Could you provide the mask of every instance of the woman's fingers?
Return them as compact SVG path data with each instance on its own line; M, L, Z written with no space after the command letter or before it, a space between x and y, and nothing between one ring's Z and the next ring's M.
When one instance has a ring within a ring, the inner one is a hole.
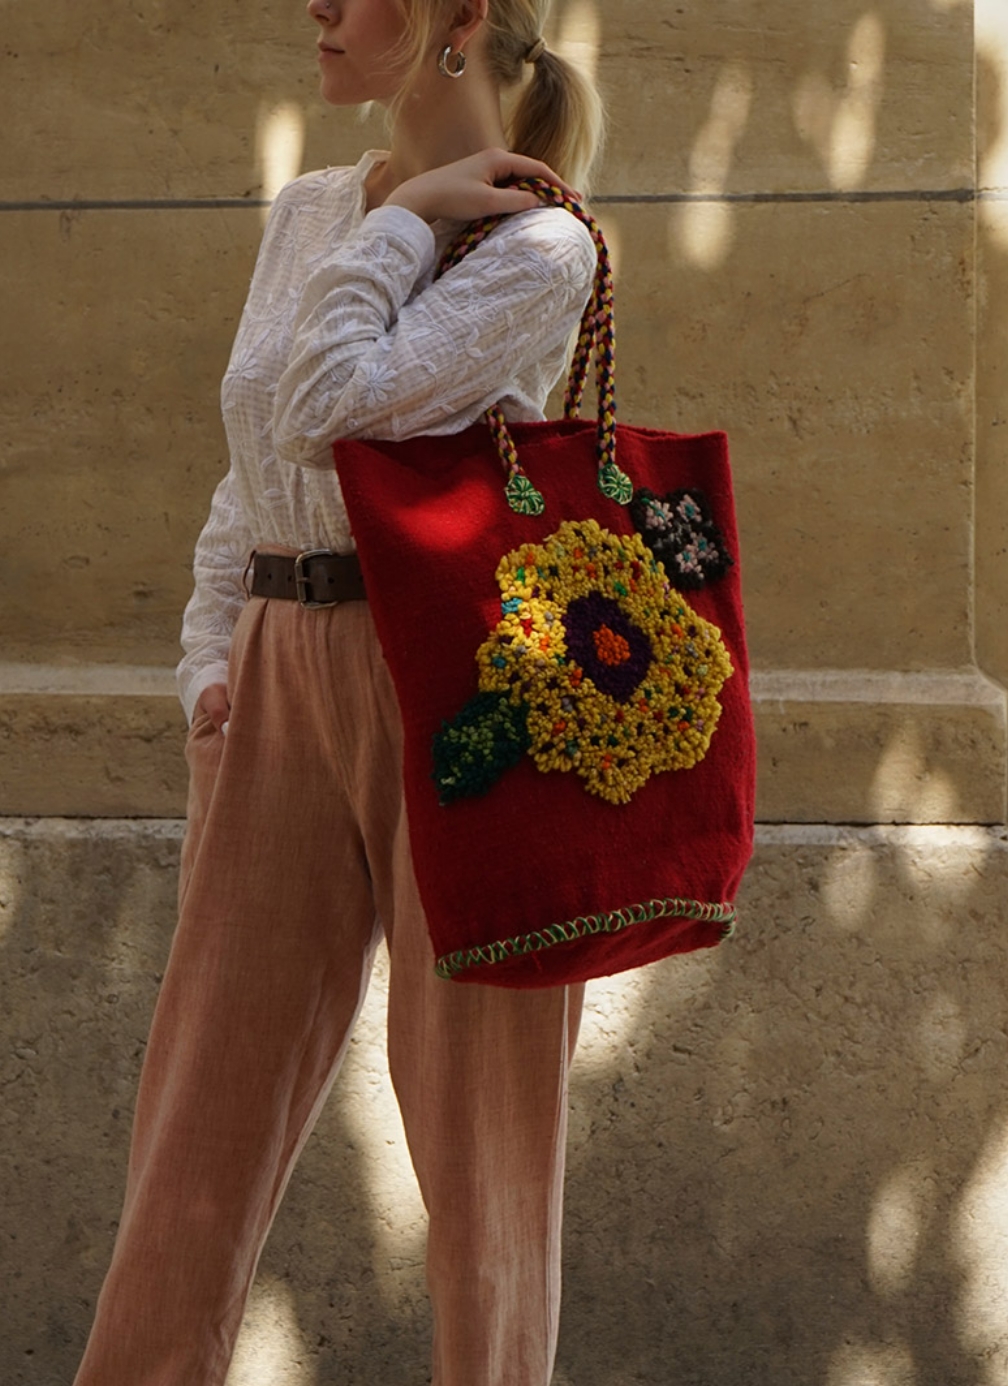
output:
M204 689L196 703L196 712L202 711L210 718L215 728L219 731L224 731L229 717L230 707L225 684L213 684Z
M499 156L496 164L497 170L492 177L495 183L510 178L536 178L557 186L576 199L580 198L579 192L557 174L554 170L544 163L509 151L489 151Z

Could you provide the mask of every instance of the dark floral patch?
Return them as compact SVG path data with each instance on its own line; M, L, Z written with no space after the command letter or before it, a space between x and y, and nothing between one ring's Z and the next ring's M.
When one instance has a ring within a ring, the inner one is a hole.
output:
M655 556L663 565L667 575L675 587L682 589L698 589L722 577L735 562L726 547L723 535L713 518L709 502L697 488L678 490L659 497L645 487L635 493L630 510L635 527Z

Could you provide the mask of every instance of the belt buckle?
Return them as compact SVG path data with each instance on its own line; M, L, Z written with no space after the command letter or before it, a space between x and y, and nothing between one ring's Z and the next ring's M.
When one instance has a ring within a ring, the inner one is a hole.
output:
M338 599L326 601L316 601L309 598L309 588L310 580L304 570L305 563L312 558L334 556L333 551L326 549L316 549L300 552L295 559L294 571L296 594L299 604L306 609L321 609L335 606L339 604Z

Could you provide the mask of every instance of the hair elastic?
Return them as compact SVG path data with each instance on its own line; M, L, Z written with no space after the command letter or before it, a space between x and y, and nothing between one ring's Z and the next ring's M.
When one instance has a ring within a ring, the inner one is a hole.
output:
M529 49L525 55L524 62L530 64L535 64L547 49L545 38L540 36L536 41Z

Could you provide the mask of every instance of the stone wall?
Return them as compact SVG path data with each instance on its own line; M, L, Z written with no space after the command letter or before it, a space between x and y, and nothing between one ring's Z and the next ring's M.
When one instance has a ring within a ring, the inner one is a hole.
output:
M575 1082L568 1207L567 1294L557 1386L813 1386L1008 1386L1008 1169L1002 919L1006 884L1005 801L1008 568L1008 25L1004 0L741 0L693 8L669 0L556 0L551 39L594 67L610 98L613 131L596 201L617 259L622 417L647 425L729 431L735 461L760 746L760 838L735 945L594 987ZM309 25L282 6L84 0L71 12L2 0L0 226L6 312L0 316L0 822L2 1250L5 1309L0 1382L40 1386L71 1380L112 1242L137 1068L171 928L184 782L181 722L171 678L193 542L227 458L215 400L270 197L288 176L382 143L382 130L318 105ZM380 972L339 1091L305 1154L267 1250L230 1386L424 1381L427 1325L422 1285L422 1222L384 1074Z
M1003 683L1008 682L1008 627L1003 616L1008 606L1008 9L997 0L977 0L977 132L979 184L977 318L977 566L978 658L987 671Z
M1005 815L1005 583L1003 399L1005 110L1003 6L983 0L976 46L970 5L949 0L841 0L815 15L802 0L748 0L696 10L648 0L557 0L552 38L595 69L610 98L613 129L597 203L617 257L622 416L643 424L730 431L736 467L761 756L760 816L771 821L999 822ZM215 399L270 194L300 168L347 160L384 137L377 118L363 127L317 103L308 24L265 4L217 14L188 0L108 8L87 0L68 27L41 7L6 5L0 200L10 305L2 323L4 504L0 517L0 812L116 815L181 813L184 781L171 679L192 546L226 457ZM975 138L974 51L979 59L979 157Z

